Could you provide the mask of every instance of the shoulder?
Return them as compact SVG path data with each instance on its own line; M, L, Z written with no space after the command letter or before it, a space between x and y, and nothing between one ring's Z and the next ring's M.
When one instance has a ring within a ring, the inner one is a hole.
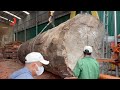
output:
M77 62L78 65L81 66L83 65L84 59L83 57L81 60L80 58Z
M16 79L33 79L33 78L29 73L25 73L23 74L22 74L16 77Z
M77 61L79 63L83 63L84 62L84 58L82 58Z
M27 68L23 67L25 68L20 69L17 71L16 71L12 74L11 74L9 78L14 79L32 79L33 78L30 72Z

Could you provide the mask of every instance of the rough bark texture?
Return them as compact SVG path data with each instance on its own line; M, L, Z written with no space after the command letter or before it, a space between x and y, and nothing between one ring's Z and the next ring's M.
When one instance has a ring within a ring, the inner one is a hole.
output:
M91 15L84 15L86 14L80 15L78 13L78 15L71 19L63 23L56 27L45 32L41 34L39 34L34 38L26 42L21 45L18 51L18 56L20 60L20 61L24 63L25 59L25 56L29 53L33 51L36 51L41 52L45 59L50 61L50 64L46 66L45 67L46 70L54 74L58 75L63 78L67 76L73 76L73 74L72 72L76 63L78 59L83 57L83 50L84 46L88 45L93 46L93 48L94 52L92 54L94 58L101 58L101 49L104 30L103 24L95 17Z

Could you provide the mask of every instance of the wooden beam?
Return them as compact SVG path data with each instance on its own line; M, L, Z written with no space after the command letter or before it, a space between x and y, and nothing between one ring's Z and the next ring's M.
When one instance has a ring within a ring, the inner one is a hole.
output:
M99 80L100 79L120 79L119 77L112 76L110 75L100 74Z

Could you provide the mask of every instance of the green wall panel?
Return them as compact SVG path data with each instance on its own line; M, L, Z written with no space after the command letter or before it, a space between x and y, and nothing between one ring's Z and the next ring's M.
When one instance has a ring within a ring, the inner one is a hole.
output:
M26 30L26 40L28 40L36 36L36 27L33 27Z
M108 16L108 31L110 36L113 36L114 34L114 16L113 11L109 11Z
M50 29L52 28L52 25L50 23L46 28L45 27L48 23L47 21L46 23L45 23L38 25L38 33L42 31L43 29L44 28L46 29L42 32L49 30L47 29Z
M120 33L120 11L117 11L117 31L119 35Z
M104 22L103 21L103 11L98 11L98 13L100 21Z
M35 37L36 35L36 26L33 27L26 30L26 40L28 40ZM63 22L64 22L70 18L70 14L63 16L54 20L56 21L53 23L55 23L55 27L56 26L62 23ZM25 40L25 36L24 31L20 31L22 32L18 32L18 40L23 41ZM44 22L46 23L43 23L39 25L38 25L37 29L38 33L42 31L41 30L48 24L48 22ZM49 29L53 28L53 27L50 23L47 28L46 26L46 28L43 32L48 30Z
M109 35L114 35L114 18L113 11L108 11L108 29ZM28 40L36 36L36 27L33 27L26 30L26 39ZM56 21L54 22L55 24L55 26L57 26L62 23L69 19L70 18L70 14L63 16L54 20ZM117 31L119 35L120 33L120 11L117 11ZM25 36L24 35L24 31L20 31L22 32L18 32L18 40L23 41L24 41ZM38 25L38 33L49 23L48 22ZM103 11L98 11L98 14L101 22L103 22ZM53 28L51 24L43 31L47 31L49 29ZM80 11L75 12L78 14Z
M70 14L69 14L67 15L66 15L56 19L55 19L54 23L56 27L57 26L62 23L69 19L70 18ZM44 30L42 29L49 23L48 22L38 25L38 33L42 31L40 30ZM46 28L43 32L48 30L49 29L53 28L52 24L49 24L47 28L46 26Z
M17 38L18 40L22 42L24 42L25 38L24 40L25 36L24 38L24 31L20 31L19 33L18 31ZM15 35L16 35L16 34L15 33Z
M114 15L113 11L108 11L108 32L110 36L114 36ZM120 34L120 11L117 11L117 33ZM103 11L98 11L99 15L101 21L103 21Z
M62 23L66 21L70 18L70 14L63 16L59 18L55 19L55 25L57 26Z

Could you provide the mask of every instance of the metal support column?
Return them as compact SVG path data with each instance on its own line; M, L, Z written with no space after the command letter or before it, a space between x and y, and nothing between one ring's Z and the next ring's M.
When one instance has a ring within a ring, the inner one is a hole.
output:
M116 15L116 11L114 11L114 34L115 42L115 46L117 46L117 22ZM118 78L119 74L119 67L120 66L116 65L116 75Z
M104 11L103 14L103 20L105 31L104 38L105 36L104 40L105 38L105 42L103 39L103 56L102 54L103 58L108 58L108 53L107 55L108 49L108 11ZM106 49L105 50L105 48L106 48Z
M17 23L16 35L16 42L18 39L18 25Z
M75 15L76 17L76 11L71 11L70 18L70 19L74 17Z
M25 43L26 41L26 28L25 30Z
M116 77L119 77L119 65L116 65Z
M24 34L25 36L24 40L26 43L26 22L24 22Z
M99 19L98 11L91 11L91 14L98 19Z
M103 39L103 46L102 50L103 48L103 53L102 57L105 58L105 50L104 49L105 45L104 38ZM104 29L105 27L105 10L103 13L103 19ZM104 36L105 38L105 33Z
M115 42L115 46L117 46L117 26L116 15L116 11L114 11L114 26L115 24L114 28L114 32Z
M106 16L105 28L106 30L106 52L105 50L106 54L106 58L108 58L108 52L107 54L108 50L108 12L107 10L105 16L106 14Z
M37 10L36 12L36 37L38 33L37 27L38 29L37 20Z
M15 31L14 33L14 42L15 40Z
M13 41L15 41L15 26L14 25L13 30L12 35L13 33L12 37L13 35Z

